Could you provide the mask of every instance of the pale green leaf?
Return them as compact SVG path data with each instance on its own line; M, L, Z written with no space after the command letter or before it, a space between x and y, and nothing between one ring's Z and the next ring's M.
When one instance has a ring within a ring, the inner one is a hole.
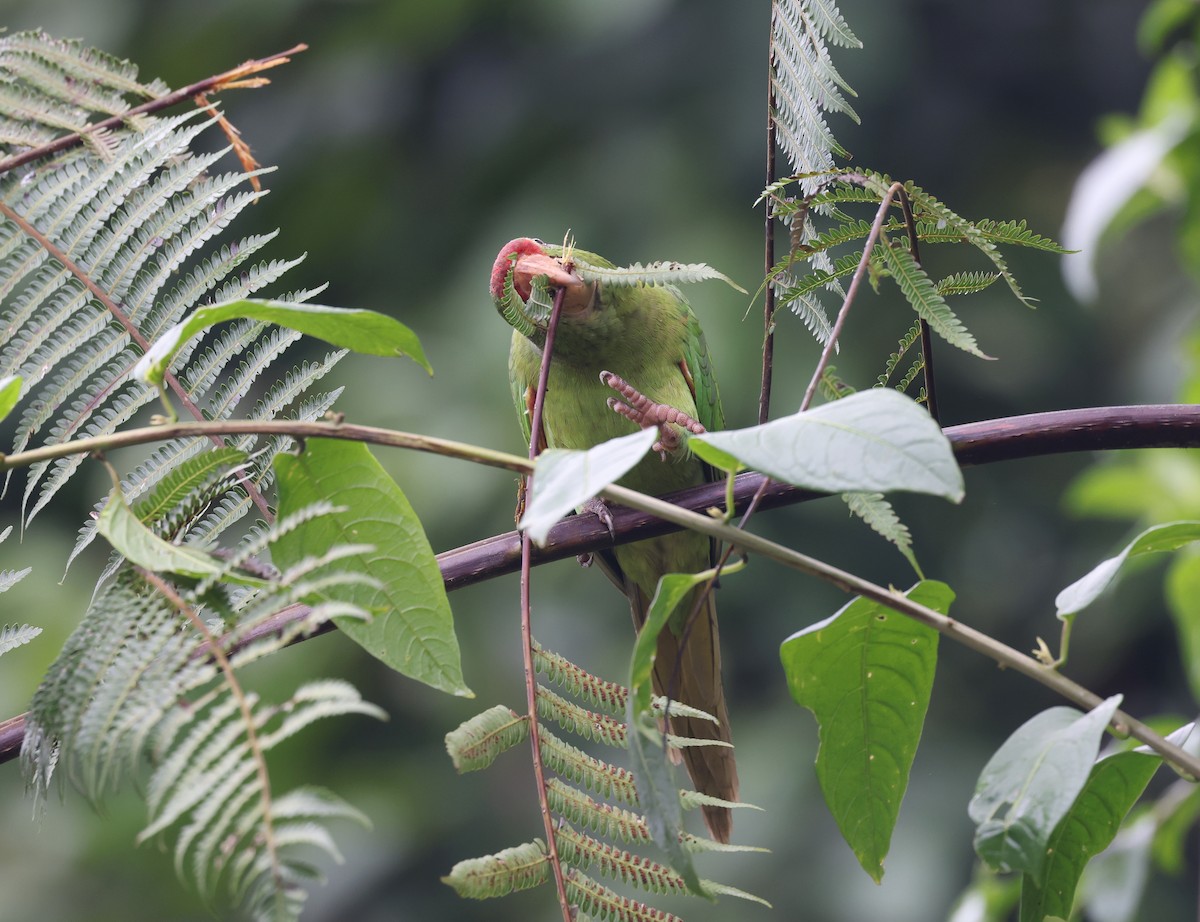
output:
M248 586L264 586L266 581L254 577L228 570L221 561L200 549L168 542L152 532L134 515L119 488L114 488L97 521L97 529L121 555L131 562L152 572L171 573L196 579L213 578Z
M1154 526L1142 532L1117 555L1102 562L1085 575L1061 591L1055 601L1058 617L1062 619L1077 613L1089 605L1114 582L1127 560L1150 553L1172 551L1200 539L1200 522L1184 521Z
M361 353L389 356L408 355L428 371L433 373L415 334L396 319L373 311L338 308L312 304L251 299L239 299L234 301L198 308L184 321L164 333L147 351L133 369L132 375L154 384L160 383L173 357L193 337L216 324L235 319L250 319L277 324L323 340L335 346Z
M939 633L876 602L859 597L831 617L791 635L781 646L781 658L792 697L816 716L820 739L816 768L826 803L864 870L878 882L883 878L883 867L927 711L936 663ZM906 598L945 613L955 595L943 582L925 581L911 588Z
M462 675L459 648L440 570L420 522L402 491L363 444L343 440L309 439L299 455L279 454L273 462L279 485L279 514L281 519L321 499L340 508L280 537L271 547L276 564L283 569L337 544L371 545L374 549L333 565L344 568L349 566L376 579L379 585L351 584L339 588L339 598L374 614L370 623L342 617L334 618L342 632L396 671L444 691L471 697Z
M656 654L658 637L682 599L696 586L711 578L714 571L710 570L696 574L669 573L661 576L639 632L632 656L628 686L630 693L629 699L636 714L647 713L651 707L652 691L651 679Z
M1114 695L1085 715L1070 707L1055 707L1034 716L1010 736L984 767L967 810L976 825L975 848L980 857L997 872L1019 871L1031 876L1037 884L1043 880L1048 843L1057 826L1071 808L1087 780L1103 734L1121 698Z
M534 543L542 545L551 529L564 515L580 506L633 468L645 455L657 438L657 430L650 428L604 442L585 451L552 449L543 452L537 459L532 481L531 495L519 527L529 534Z
M964 492L962 476L948 441L926 411L909 398L891 389L870 389L813 409L750 428L707 433L689 437L689 447L704 460L710 460L706 450L709 445L772 477L806 489L830 493L907 491L934 494L958 503Z

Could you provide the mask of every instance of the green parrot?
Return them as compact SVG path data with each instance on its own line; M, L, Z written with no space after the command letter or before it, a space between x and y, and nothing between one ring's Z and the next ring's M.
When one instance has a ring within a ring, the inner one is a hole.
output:
M705 340L696 316L676 288L660 285L607 285L584 281L574 268L573 256L589 266L612 268L610 261L579 249L555 257L541 241L520 237L503 246L494 263L490 287L493 300L514 329L509 360L510 386L527 442L530 438L532 407L540 369L545 329L526 323L523 331L502 308L508 284L524 302L530 298L534 278L544 275L551 291L564 290L538 446L583 450L641 427L657 426L661 435L652 452L618 483L653 496L703 483L710 476L705 465L687 450L680 427L696 432L723 427L723 415ZM715 602L710 591L693 623L684 629L699 590L694 590L683 601L659 636L653 677L655 692L712 714L719 723L693 718L671 718L672 731L678 735L730 743L731 738L722 682ZM616 547L599 556L606 570L629 599L635 624L640 629L661 575L672 572L693 573L712 567L713 547L709 537L686 531ZM736 802L738 782L732 747L725 745L683 747L682 757L698 792ZM729 808L704 806L704 818L713 838L728 842L733 822ZM612 525L601 503L587 507Z

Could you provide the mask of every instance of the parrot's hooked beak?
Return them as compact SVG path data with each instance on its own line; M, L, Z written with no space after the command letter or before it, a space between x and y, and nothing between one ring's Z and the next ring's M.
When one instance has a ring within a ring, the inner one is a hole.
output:
M513 266L513 286L523 299L528 299L533 279L539 276L546 276L550 287L564 290L562 311L565 316L577 317L586 313L592 305L596 286L585 282L579 275L565 267L558 259L542 253L531 253L519 255Z

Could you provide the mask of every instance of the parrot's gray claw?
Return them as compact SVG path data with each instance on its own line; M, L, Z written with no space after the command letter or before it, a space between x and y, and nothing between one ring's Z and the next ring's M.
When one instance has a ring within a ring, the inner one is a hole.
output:
M580 511L581 513L589 513L596 516L605 526L611 538L615 539L615 524L608 503L599 497L593 497L584 504ZM593 561L593 555L591 552L577 555L577 560L582 567L589 567Z
M656 427L659 431L659 438L652 447L664 461L669 453L675 453L683 443L681 430L697 435L702 434L707 430L700 422L677 408L652 401L618 375L608 371L601 371L600 378L603 383L617 392L624 399L608 398L607 403L609 408L642 428Z
M615 523L608 503L600 497L593 497L583 504L581 511L595 515L605 526L611 538L615 539L616 535L615 528Z

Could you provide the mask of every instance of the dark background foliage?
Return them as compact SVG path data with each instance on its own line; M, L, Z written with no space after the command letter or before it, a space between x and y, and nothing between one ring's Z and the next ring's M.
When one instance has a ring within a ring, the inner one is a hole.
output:
M352 419L520 450L504 377L508 331L487 302L485 279L498 246L517 235L575 239L620 263L661 258L710 262L753 290L761 277L761 215L750 207L762 184L768 4L686 0L374 1L0 0L0 24L84 39L177 86L304 40L312 46L263 90L227 94L222 104L263 161L280 167L267 181L272 193L242 221L241 231L284 229L271 255L309 254L288 287L330 282L323 302L392 312L418 331L437 373L429 380L414 364L352 357L336 373L348 387L340 406ZM1094 0L954 4L945 0L843 1L842 10L867 47L834 59L857 93L861 127L835 118L834 132L860 163L921 184L966 217L1020 218L1054 237L1077 173L1099 149L1093 127L1102 114L1135 109L1148 66L1132 38L1142 4ZM917 922L944 917L973 867L966 802L988 753L1051 696L968 652L944 645L929 721L881 888L863 876L825 811L814 781L815 724L790 701L778 664L779 641L844 604L836 591L759 562L726 582L720 598L726 667L745 796L769 811L738 816L737 840L772 847L772 854L705 862L703 873L764 895L779 909L674 905L691 920L744 917ZM462 903L437 880L454 862L541 834L526 756L515 751L483 776L455 778L441 744L444 733L485 705L521 702L516 584L511 576L452 596L474 702L448 699L389 673L333 634L284 653L259 670L265 686L291 687L299 675L345 674L393 715L388 725L346 719L292 742L277 770L280 785L306 780L331 786L372 816L376 828L341 833L348 861L312 899L309 919L555 919L549 890L486 904ZM1039 309L1030 312L998 289L964 303L963 315L994 363L939 351L944 423L1055 408L1171 400L1182 368L1175 344L1195 297L1172 263L1169 222L1159 221L1105 255L1100 303L1082 307L1065 294L1056 257L1016 253L1012 263ZM1053 595L1121 541L1125 525L1072 520L1060 499L1088 457L1062 457L970 470L962 507L901 498L925 572L957 588L955 614L1023 649L1054 632ZM158 920L207 918L173 880L168 852L151 845L132 850L141 807L127 792L96 816L70 791L31 826L16 765L0 770L0 916L16 919ZM82 561L57 585L81 512L104 487L99 473L4 547L4 566L36 565L35 576L4 596L4 621L27 620L47 628L34 647L5 658L0 699L16 712L87 601L95 571ZM1124 691L1135 714L1189 707L1154 575L1130 580L1077 638L1070 673L1102 694ZM624 604L598 574L564 563L536 572L534 610L539 639L594 669L619 677L632 639ZM514 484L508 475L428 457L388 454L382 458L412 499L438 551L510 528ZM832 500L762 516L762 531L881 582L910 583L906 563ZM756 412L761 307L712 283L690 292L711 341L731 425L751 424ZM844 378L866 387L907 325L898 295L861 300L837 364ZM777 352L775 412L795 408L817 352L797 322L783 316ZM0 525L16 520L15 489L0 508ZM1176 897L1174 884L1155 889L1166 912Z

